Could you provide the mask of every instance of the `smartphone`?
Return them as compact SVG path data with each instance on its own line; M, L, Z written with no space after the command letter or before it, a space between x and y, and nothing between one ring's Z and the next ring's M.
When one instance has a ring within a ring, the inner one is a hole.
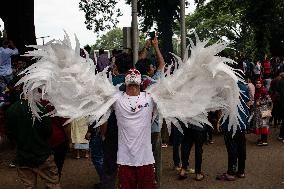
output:
M149 32L149 37L150 35L151 40L154 40L155 36L155 31L151 32Z

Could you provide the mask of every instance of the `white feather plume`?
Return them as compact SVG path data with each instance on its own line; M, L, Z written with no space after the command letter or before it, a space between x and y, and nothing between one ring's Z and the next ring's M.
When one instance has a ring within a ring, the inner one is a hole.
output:
M47 100L55 107L55 111L50 113L53 117L54 115L67 118L71 121L76 118L87 117L92 121L99 120L100 117L109 112L111 105L116 101L119 90L109 81L105 72L95 74L95 66L92 60L88 56L85 58L80 57L80 45L76 36L76 45L75 50L72 49L70 40L68 35L65 33L64 41L56 40L52 41L43 46L40 45L30 46L36 49L28 52L25 56L31 56L37 59L36 63L35 63L22 72L24 75L18 83L19 84L23 83L23 94L28 99L31 110L36 117L40 119L38 112L40 112L39 108L41 99Z
M237 76L233 68L231 68L227 63L236 63L232 60L224 57L217 56L218 53L225 49L228 44L224 42L218 42L210 46L205 46L208 44L208 40L204 41L200 41L196 35L196 46L191 40L191 54L190 58L185 57L184 60L176 56L179 65L179 69L175 70L173 75L166 74L168 77L163 77L155 84L148 88L147 92L150 93L157 105L160 116L165 118L167 124L173 123L180 129L177 119L185 123L190 123L201 127L205 124L212 125L208 122L207 115L208 111L222 110L223 112L224 119L229 118L229 128L235 133L239 125L238 116L239 118L238 107L243 110L240 99L240 91L237 82L242 79L238 76Z

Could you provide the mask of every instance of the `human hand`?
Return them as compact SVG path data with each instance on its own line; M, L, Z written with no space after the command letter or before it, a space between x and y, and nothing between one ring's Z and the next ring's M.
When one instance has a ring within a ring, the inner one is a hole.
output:
M87 140L90 140L91 136L91 133L89 132L87 132L85 136L86 141Z
M220 126L220 125L219 121L216 126L217 130L217 132L220 132L218 133L222 132L222 130Z
M158 41L156 36L152 41L151 39L151 43L154 48L158 48Z
M256 101L256 105L259 106L260 105L260 101Z
M149 38L147 41L146 39L145 48L150 48L151 46L151 40Z

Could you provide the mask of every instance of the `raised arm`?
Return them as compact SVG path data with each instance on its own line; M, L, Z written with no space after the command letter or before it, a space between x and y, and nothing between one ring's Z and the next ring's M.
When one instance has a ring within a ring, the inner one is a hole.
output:
M9 49L8 53L10 56L19 54L19 52L15 45L14 45L13 41L10 40L9 43L9 45L11 49Z
M147 56L151 46L151 42L149 38L148 41L147 39L144 47L140 53L138 58L140 59L138 60L143 59L147 58Z
M152 45L153 46L155 50L156 56L158 62L157 71L161 71L163 70L165 66L165 62L163 57L161 53L158 45L158 41L156 37L155 36L154 40L151 41Z

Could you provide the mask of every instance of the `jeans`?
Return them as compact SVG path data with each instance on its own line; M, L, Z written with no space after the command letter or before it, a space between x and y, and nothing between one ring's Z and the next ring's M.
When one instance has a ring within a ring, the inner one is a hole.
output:
M117 166L117 161L118 141L118 133L117 122L116 117L114 112L113 112L108 120L108 124L107 128L106 137L103 143L104 156L104 160L103 173L101 183L101 189L116 189Z
M6 87L13 78L13 76L11 73L10 75L2 76L0 76L0 93L2 93L6 88Z
M200 175L201 171L202 157L203 149L202 149L204 141L204 131L202 131L190 128L185 128L184 131L184 136L181 148L181 152L182 166L183 169L187 169L189 165L189 157L192 146L195 144L195 173Z
M230 175L234 175L235 173L234 166L238 164L238 169L237 173L242 174L243 174L245 169L246 151L246 144L245 131L243 131L237 130L234 136L232 136L232 132L225 132L224 135L224 139L226 147L228 154L228 168L227 173Z
M101 137L100 131L99 128L96 128L94 132L93 132L90 140L90 144L91 159L100 178L100 180L101 180L103 172L103 162L104 158L103 147L103 143Z
M173 157L174 165L176 166L180 166L180 147L182 143L183 138L183 134L174 126L173 127L173 134L172 132L173 136Z

